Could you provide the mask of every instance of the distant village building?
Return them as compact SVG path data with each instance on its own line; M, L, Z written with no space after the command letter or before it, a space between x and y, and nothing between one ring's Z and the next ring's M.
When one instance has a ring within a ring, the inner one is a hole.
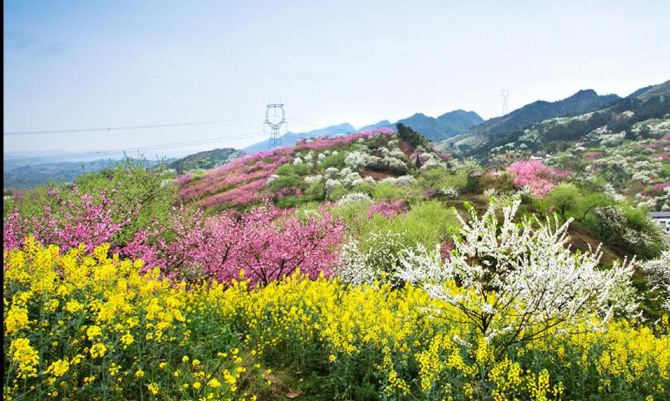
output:
M662 211L664 212L652 212L650 213L650 217L654 220L659 223L666 233L670 233L670 212L666 211Z

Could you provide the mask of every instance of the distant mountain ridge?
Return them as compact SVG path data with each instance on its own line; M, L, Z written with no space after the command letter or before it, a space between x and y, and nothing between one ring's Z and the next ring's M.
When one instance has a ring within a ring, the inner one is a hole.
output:
M551 118L576 116L598 110L611 105L622 98L617 95L612 94L606 95L598 95L593 89L588 89L579 91L573 95L565 99L554 102L549 102L541 100L536 101L511 112L506 115L490 119L483 123L475 126L469 131L479 134L494 134L512 131L522 129L534 124Z
M670 121L670 80L661 84L644 87L623 98L614 95L598 96L593 90L581 91L568 98L558 102L535 102L514 111L505 116L492 119L474 127L465 134L444 141L436 146L441 149L448 149L460 156L477 158L485 160L494 154L523 149L547 154L575 146L579 141L611 135L610 142L604 141L609 146L621 141L633 142L638 139L648 139L651 132L667 130L667 121ZM549 108L553 116L539 121L533 121ZM603 106L595 109L599 105Z
M382 128L394 128L397 123L401 123L417 131L435 143L465 132L472 127L484 121L476 112L458 109L445 113L435 118L419 113L392 123L388 120L383 120L373 124L364 126L358 129L347 123L327 127L303 133L294 133L290 132L284 135L280 139L283 146L293 145L300 140L314 137L325 134L333 136L341 136L358 131ZM269 139L244 148L245 152L253 152L271 149L271 143Z

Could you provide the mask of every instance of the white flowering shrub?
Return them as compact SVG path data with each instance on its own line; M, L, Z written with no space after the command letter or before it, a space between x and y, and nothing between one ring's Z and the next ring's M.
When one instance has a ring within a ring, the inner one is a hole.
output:
M342 186L342 184L339 180L335 179L327 179L325 183L325 186L326 194L329 194L338 187Z
M446 163L442 161L435 157L431 157L423 164L421 165L420 170L425 170L423 171L433 168L446 168Z
M354 151L349 153L346 157L344 161L345 165L355 170L360 170L366 166L369 155L359 151Z
M412 176L404 175L405 176L395 177L389 177L382 180L382 182L389 183L393 185L401 186L412 185L417 183L417 179Z
M340 206L350 203L359 202L368 203L372 203L370 196L364 193L352 192L354 193L349 193L337 201L337 205Z
M352 186L354 181L356 180L360 180L361 176L356 172L352 172L345 176L341 179L342 183L347 187L351 187Z
M635 214L628 209L628 213L622 207L616 206L595 207L592 212L597 221L599 235L608 243L615 244L620 248L634 254L649 258L657 256L663 247L663 243L664 235L659 225L649 219L644 212L644 219Z
M339 171L337 168L333 167L328 167L324 172L325 176L329 178L334 178L338 176L339 175Z
M303 160L299 157L296 157L293 161L293 165L299 165L303 164Z
M459 193L457 189L453 187L446 187L440 190L440 192L445 196L450 199L454 199L458 197Z
M304 182L309 185L318 183L322 181L323 180L323 176L319 174L320 175L309 176L305 176L304 178Z
M407 172L408 168L406 162L400 159L391 156L387 156L379 161L379 165L374 167L380 168L394 172L398 173L402 173Z
M633 264L615 262L610 269L600 270L598 266L602 254L598 248L595 252L572 253L568 245L567 229L570 221L560 226L555 222L525 219L519 224L513 223L520 202L516 201L503 209L503 220L499 223L492 206L481 218L472 211L471 222L465 222L461 217L461 239L454 237L454 248L446 261L441 260L439 248L429 252L424 249L404 251L398 275L399 279L422 286L432 296L443 300L456 307L460 319L473 322L486 338L505 348L510 345L535 338L554 328L570 329L570 324L583 319L589 322L592 312L606 321L615 312L632 313L637 309L631 282Z
M273 182L280 178L280 176L276 174L273 174L269 176L266 183L269 185Z
M372 233L365 241L365 246L356 240L351 240L344 244L341 251L341 258L342 264L338 272L339 277L345 282L358 285L366 283L370 284L378 280L390 279L392 280L398 276L398 271L401 256L407 248L403 243L401 233L384 231Z
M367 176L369 177L355 179L351 182L351 186L354 187L361 185L374 185L377 183L374 179L374 178Z
M660 306L666 311L670 312L670 250L665 250L659 258L642 263L640 267L642 272L647 279L652 291L656 293L656 299L660 302Z
M618 202L622 202L625 201L625 196L619 194L611 183L607 183L602 187L603 193L604 193L608 196L614 200Z

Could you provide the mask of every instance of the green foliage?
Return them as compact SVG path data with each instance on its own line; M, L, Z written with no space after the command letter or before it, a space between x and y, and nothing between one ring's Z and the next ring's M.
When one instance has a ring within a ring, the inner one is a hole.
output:
M423 136L409 127L401 123L397 123L396 127L398 134L398 138L408 144L413 148L420 146L424 147L426 149L430 149L433 147L428 140Z
M543 201L546 210L554 209L562 218L565 218L568 211L574 211L577 207L580 200L581 194L580 190L572 183L562 183L553 189L551 193L547 195Z
M364 222L359 232L358 237L361 242L362 249L367 250L381 244L367 243L367 239L374 233L392 232L398 234L403 245L414 248L418 243L430 249L449 239L454 234L460 226L454 208L447 208L438 201L427 201L416 205L407 213L398 215L392 218L386 218L380 215L376 215Z
M175 174L163 166L150 169L143 167L144 161L130 158L126 158L114 166L92 173L83 174L76 179L74 183L80 193L89 194L96 198L102 192L106 193L113 201L113 210L112 214L116 222L130 219L129 223L114 237L114 244L124 244L131 240L137 231L148 227L154 222L161 224L166 224L170 216L170 211L176 200L176 187L170 183L175 178ZM63 198L69 198L73 196L69 185L63 184L47 187L39 187L34 190L26 192L15 202L16 210L24 217L42 216L45 205L54 205L55 199L48 195L48 191L55 191Z
M327 156L319 162L320 167L324 169L332 167L340 168L344 166L344 160L348 153L341 151L336 154L331 154Z
M374 200L378 201L383 200L392 201L400 199L406 199L409 195L408 191L406 187L397 186L390 183L379 182L374 188L372 195Z

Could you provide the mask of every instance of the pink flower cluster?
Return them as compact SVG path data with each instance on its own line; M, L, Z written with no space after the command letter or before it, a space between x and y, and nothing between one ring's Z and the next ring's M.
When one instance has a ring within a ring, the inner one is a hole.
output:
M306 139L301 141L296 144L296 150L310 149L315 150L330 148L348 144L359 139L369 139L377 135L389 136L396 133L395 129L387 128L379 128L375 129L362 131L349 135L331 138L318 137L314 139Z
M652 188L653 191L661 191L666 188L669 187L670 187L670 180L666 181L666 182L654 185Z
M3 249L6 250L22 246L24 240L27 235L34 235L36 240L46 245L56 245L62 250L76 247L81 243L85 244L86 248L89 252L101 244L110 241L114 235L124 227L130 221L115 222L112 216L112 201L105 193L101 193L97 202L91 195L80 194L75 187L71 198L62 198L57 192L53 191L48 194L55 200L55 208L45 204L42 216L25 218L13 211L5 220L3 226Z
M240 277L240 271L254 284L266 284L300 268L301 272L313 278L322 273L327 276L332 274L331 267L337 263L338 248L343 238L343 225L325 211L321 218L304 221L290 214L273 207L264 206L241 215L229 211L203 220L201 213L187 214L182 211L175 211L168 237L175 240L167 241L160 236L166 229L141 231L122 251L124 255L145 260L145 268L159 266L167 277L180 280L215 279L226 283Z
M520 187L528 186L536 197L541 198L551 191L557 183L571 175L570 171L558 169L546 166L541 161L517 161L510 165L506 170L515 176L513 182L515 186Z
M188 173L185 174L174 179L174 184L181 186L191 181L192 177L192 175Z
M189 200L206 197L202 202L204 207L209 207L224 203L230 203L234 205L242 205L268 198L266 194L260 193L265 189L267 180L276 170L280 166L290 161L293 153L290 148L282 148L268 152L258 152L233 161L210 171L208 175L197 181L187 181L179 190L180 197L185 200Z
M409 207L405 201L400 199L393 201L381 201L370 206L368 210L368 217L371 218L376 215L379 214L387 218L393 217L399 214L407 212L409 209Z

